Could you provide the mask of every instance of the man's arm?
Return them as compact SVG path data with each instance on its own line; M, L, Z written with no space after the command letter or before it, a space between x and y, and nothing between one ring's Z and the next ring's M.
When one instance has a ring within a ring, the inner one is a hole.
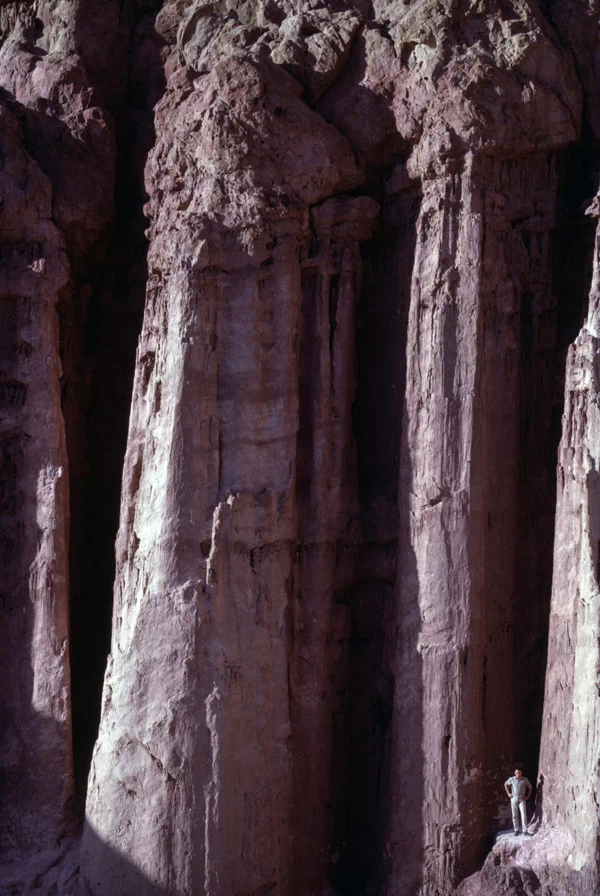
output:
M510 785L509 781L506 781L504 785L505 787L506 792L508 796L508 797L512 799L512 791L509 789Z
M532 792L532 786L528 779L526 781L528 789L526 796L526 800L529 800L530 797Z

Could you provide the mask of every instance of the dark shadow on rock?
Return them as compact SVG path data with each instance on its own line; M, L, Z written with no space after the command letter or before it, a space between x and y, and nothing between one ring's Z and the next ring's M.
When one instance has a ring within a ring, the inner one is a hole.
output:
M519 684L519 700L516 707L517 754L526 765L532 782L536 775L541 735L552 583L556 498L556 473L564 400L565 373L568 347L575 339L584 321L591 283L596 221L584 214L596 190L598 150L585 134L581 146L565 150L557 155L558 190L555 221L550 236L550 302L540 308L529 293L523 296L521 347L522 354L520 436L519 531L517 599L520 625L515 626L515 677Z
M346 446L350 456L347 507L359 510L357 521L348 527L354 540L336 544L336 569L332 616L348 620L348 634L343 637L343 646L332 645L336 666L330 695L332 751L331 794L323 807L330 837L331 883L340 896L365 896L379 892L389 796L389 763L396 640L395 580L397 557L399 457L406 358L405 349L418 198L408 193L383 211L372 237L360 245L361 263L356 266L354 284L360 283L355 340L357 384L352 412L353 445ZM329 291L329 313L335 317L339 276L319 270L320 237L315 231L303 272L299 369L299 421L296 501L300 520L315 520L320 507L311 505L311 481L320 474L315 469L315 412L328 378L319 378L322 333L319 326L323 281ZM369 194L383 206L385 199L385 179L382 171L373 190L357 188L355 195ZM341 240L334 245L332 256L337 262L349 248ZM301 723L302 707L295 707L295 715Z
M173 890L151 880L125 856L112 846L104 842L86 821L82 840L67 838L61 843L45 849L31 850L29 854L23 853L4 858L0 865L0 896L57 896L110 896L112 884L119 883L120 891L137 896L173 896ZM84 848L87 857L93 861L82 862ZM87 872L87 866L93 867L95 875ZM193 892L200 894L203 888Z
M543 808L544 786L544 776L541 772L538 776L535 789L533 812L529 824L529 832L534 832L538 830L543 820Z
M81 845L80 864L78 889L73 896L108 896L114 886L117 891L137 896L173 896L173 891L159 883L150 879L124 855L120 854L116 848L104 842L88 821L85 821Z
M142 209L148 198L144 186L144 166L155 140L153 108L164 90L163 64L160 56L161 42L153 27L158 4L149 2L137 9L130 3L122 5L121 15L128 38L125 92L112 97L109 108L116 124L117 158L115 193L115 215L106 246L98 259L86 260L74 274L89 290L88 309L78 344L63 365L72 371L71 400L67 397L65 411L71 470L71 643L73 730L76 792L78 811L83 816L88 771L100 720L102 684L110 645L113 590L115 571L114 547L119 521L122 471L126 445L137 345L142 323L148 272L147 261L148 241L144 231L148 223ZM73 310L64 305L61 316L64 354L68 354L74 325ZM145 81L140 74L140 54L143 58Z
M49 533L39 527L35 497L48 460L48 446L30 407L42 399L37 389L40 367L45 368L46 346L34 348L24 340L29 328L42 330L42 305L28 297L2 297L0 304L0 359L5 374L21 376L26 368L21 363L20 353L23 345L28 346L33 381L23 376L23 400L9 409L0 399L0 633L0 672L2 676L0 695L0 857L5 860L13 852L56 847L69 831L72 818L70 732L68 723L44 717L34 708L36 686L45 706L49 703L43 687L49 683L40 680L46 673L34 659L35 626L40 624L40 618L51 621L46 638L53 639L66 635L66 595L61 577L55 582L47 562L39 559L40 546ZM48 670L49 679L55 687L60 683L60 659L55 653L58 669ZM57 526L58 549L62 548L59 519ZM64 556L58 558L59 572L64 572ZM42 441L41 448L36 448L36 437ZM62 710L57 694L58 717ZM55 490L60 497L60 483ZM53 411L43 410L50 417Z
M388 96L378 94L364 85L367 73L367 40L365 30L360 29L357 35L349 58L339 78L322 96L316 106L316 111L327 121L331 123L348 139L365 173L369 189L376 183L382 172L391 169L395 161L405 158L411 147L400 135Z
M60 204L79 179L93 220L89 234L84 223L65 226L72 281L64 288L59 307L63 413L66 427L70 486L70 641L73 747L78 815L82 824L87 776L99 722L102 685L110 640L115 538L118 524L121 475L126 440L136 348L143 313L147 275L143 171L147 155L154 142L153 108L165 88L159 38L153 28L160 2L141 2L114 3L111 11L121 18L118 41L128 40L126 59L121 46L111 79L122 84L105 93L106 106L116 122L117 162L115 193L99 190L90 163L92 149L81 142L60 117L60 109L41 99L33 109L22 105L6 89L0 89L0 98L20 122L26 148L52 182L54 202ZM15 555L20 530L12 524L0 540L5 577L0 587L0 615L6 614L4 631L10 632L10 676L4 691L0 753L5 753L0 784L3 798L13 808L29 798L21 763L35 763L37 745L54 746L60 733L31 709L32 679L28 658L32 640L31 619L10 586L14 567L25 582L33 558ZM16 500L14 480L23 456L25 436L11 430L5 440L0 432L1 478L8 513ZM14 328L8 318L0 328L0 356L5 363L9 347L3 344ZM5 811L0 822L10 841L19 839ZM84 38L77 31L90 8L84 4L75 17L76 39ZM97 2L93 13L101 18L110 10ZM66 74L67 78L86 78L78 67ZM95 36L87 27L88 50L92 51ZM8 316L15 300L1 305ZM103 47L100 55L111 55L110 47ZM57 747L50 752L58 763ZM57 804L51 812L65 812ZM121 65L128 67L122 79ZM42 793L34 797L40 806Z
M422 663L417 647L420 625L416 561L410 538L410 470L400 468L407 449L405 428L406 342L420 197L414 188L386 198L384 188L376 197L382 205L381 221L371 240L362 247L364 270L357 335L357 389L353 412L358 458L358 483L365 543L393 556L386 581L377 580L368 564L364 565L365 582L358 582L349 597L353 621L349 751L347 793L346 839L334 879L341 895L372 896L385 892L394 873L394 892L412 893L420 882L423 843L421 823L424 790L422 740ZM378 570L387 568L379 559Z

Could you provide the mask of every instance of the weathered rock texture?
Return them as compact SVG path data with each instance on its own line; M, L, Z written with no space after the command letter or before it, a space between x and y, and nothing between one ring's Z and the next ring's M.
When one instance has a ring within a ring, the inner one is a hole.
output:
M558 466L558 500L548 666L540 768L545 778L544 813L548 826L562 833L565 839L563 857L570 881L585 878L591 894L600 888L600 855L598 850L600 781L599 745L600 731L598 682L600 674L599 608L600 542L598 511L598 389L600 285L599 240L597 236L594 254L594 272L585 324L568 353L565 410Z
M67 460L60 400L57 311L57 294L68 278L69 270L63 241L51 217L51 186L39 167L25 152L19 126L7 108L0 105L0 188L3 201L0 214L1 263L0 294L2 365L0 378L2 487L1 518L3 669L5 680L0 707L2 729L1 752L3 805L1 834L3 855L55 844L65 832L72 793L68 641L68 565L67 542L68 508Z
M596 894L600 886L600 856L598 852L599 725L598 720L598 556L597 481L598 309L598 236L594 252L594 268L586 320L567 356L565 403L558 467L556 529L548 659L540 767L542 797L538 795L535 839L526 843L501 840L490 854L481 873L470 878L460 889L461 896L478 896L508 892L567 894L571 893ZM597 205L595 201L588 211L595 216Z
M3 698L4 827L11 856L0 876L0 892L104 896L429 896L596 893L598 866L598 562L596 393L598 276L587 208L597 191L597 3L460 0L165 0L37 2L0 5L1 247L4 264L2 352L3 548L7 563L3 600L14 644L0 666L10 684ZM501 840L476 874L507 812L501 783L519 760L535 779L539 759L545 783L537 796L537 836L524 844Z

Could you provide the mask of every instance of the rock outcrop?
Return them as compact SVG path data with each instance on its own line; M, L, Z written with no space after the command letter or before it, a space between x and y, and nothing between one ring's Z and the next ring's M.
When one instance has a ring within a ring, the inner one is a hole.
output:
M0 875L0 892L103 896L430 896L595 893L598 869L598 556L595 422L598 286L587 209L596 190L596 3L524 0L260 0L136 0L72 3L37 0L0 6L1 249L5 262L2 344L3 545L8 565L3 606L17 648L1 662L11 686L3 697L6 842L12 858ZM535 777L538 757L545 791L538 790L536 837L524 843L501 839L485 859L496 831L508 821L501 784L517 760Z

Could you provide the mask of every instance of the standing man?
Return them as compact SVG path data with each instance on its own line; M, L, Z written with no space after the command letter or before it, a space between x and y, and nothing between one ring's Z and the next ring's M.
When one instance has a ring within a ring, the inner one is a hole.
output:
M519 834L519 813L520 811L522 832L524 835L528 835L527 828L527 803L532 791L532 786L527 778L523 774L523 769L520 765L515 768L514 776L509 778L505 783L505 790L511 801L512 818L515 836Z

